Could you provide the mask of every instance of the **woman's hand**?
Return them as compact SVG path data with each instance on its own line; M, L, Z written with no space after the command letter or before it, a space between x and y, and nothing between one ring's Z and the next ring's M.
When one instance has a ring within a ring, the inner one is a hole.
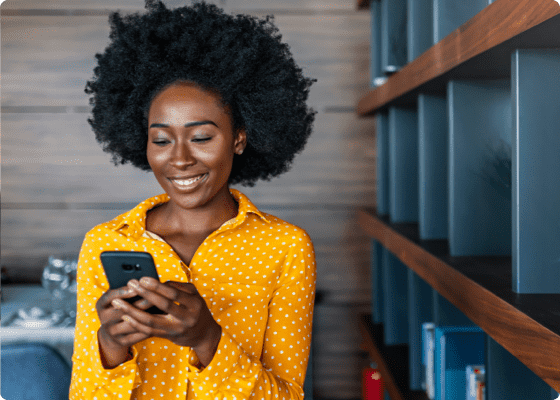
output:
M214 319L204 300L199 294L195 286L189 283L175 282L170 281L162 284L153 278L143 278L139 281L131 280L128 284L129 289L163 311L166 314L153 315L131 306L123 301L112 302L125 314L121 318L138 332L148 337L154 336L167 339L176 344L193 348L203 366L207 366L213 357L221 337L221 327Z
M104 293L98 300L96 304L96 309L101 325L98 331L98 340L102 363L105 368L113 368L125 362L129 355L130 346L147 338L148 336L134 328L131 324L122 319L124 313L120 309L115 307L113 303L126 302L122 299L132 298L137 294L126 286L121 288L110 290ZM153 305L144 299L135 301L134 306L142 311L149 308Z

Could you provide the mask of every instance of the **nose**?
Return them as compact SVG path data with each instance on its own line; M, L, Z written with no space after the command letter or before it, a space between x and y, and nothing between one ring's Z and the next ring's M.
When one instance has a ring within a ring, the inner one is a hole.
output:
M196 160L188 146L189 145L183 144L177 144L173 149L171 157L170 164L176 168L183 169L196 163Z

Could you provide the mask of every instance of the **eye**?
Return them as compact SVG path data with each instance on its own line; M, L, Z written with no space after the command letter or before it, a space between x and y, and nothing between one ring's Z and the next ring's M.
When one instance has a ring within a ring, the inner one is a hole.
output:
M190 140L195 143L203 143L211 140L211 137L209 136L202 136L200 137L194 137L194 138Z
M164 146L170 142L168 139L164 138L156 138L152 140L152 143L158 146Z

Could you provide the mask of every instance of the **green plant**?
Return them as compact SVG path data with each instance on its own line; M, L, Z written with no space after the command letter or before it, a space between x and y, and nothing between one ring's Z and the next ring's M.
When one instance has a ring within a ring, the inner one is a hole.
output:
M487 155L482 167L481 171L478 175L487 183L491 186L500 194L511 199L512 167L512 152L511 145L503 140L500 140L498 145L495 146L487 145Z

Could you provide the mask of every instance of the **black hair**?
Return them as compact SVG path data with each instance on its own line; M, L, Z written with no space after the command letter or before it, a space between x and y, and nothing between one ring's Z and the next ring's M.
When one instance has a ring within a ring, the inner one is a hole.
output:
M110 43L102 54L95 54L99 65L95 66L93 79L87 82L85 92L91 95L92 115L88 120L104 150L112 154L115 165L129 163L143 170L151 170L146 157L147 137L147 113L152 100L163 88L177 81L189 81L206 90L217 92L232 117L234 132L245 129L247 136L247 145L243 154L235 156L229 182L252 186L258 178L267 180L287 171L296 153L302 150L311 132L315 112L306 105L310 86L314 80L304 77L294 60L287 44L281 42L281 37L270 16L263 19L245 15L230 16L214 5L198 2L191 6L169 9L159 0L146 0L147 12L121 16L118 12L112 13L109 19L111 27Z

